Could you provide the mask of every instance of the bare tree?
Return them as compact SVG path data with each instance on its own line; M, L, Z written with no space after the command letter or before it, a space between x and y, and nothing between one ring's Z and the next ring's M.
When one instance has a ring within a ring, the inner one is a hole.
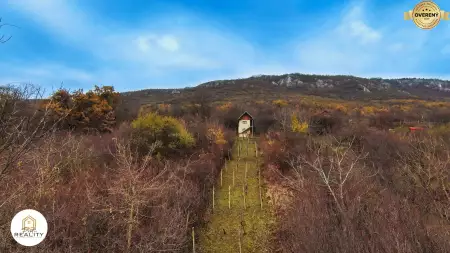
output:
M356 154L352 149L354 139L346 144L339 142L335 145L334 145L325 141L320 142L317 147L310 147L310 149L314 151L313 159L308 158L302 154L292 157L288 161L288 163L294 171L296 176L302 186L305 179L305 170L315 172L322 184L326 188L333 199L336 207L341 214L345 214L348 199L346 195L346 188L351 178L355 178L355 174L366 172L365 165L361 162L368 154ZM361 175L356 178L361 178L366 179L375 175ZM365 193L363 192L355 198L359 198ZM353 182L353 184L358 183L362 183L360 182Z
M5 43L11 39L12 37L12 35L8 36L5 36L4 34L0 36L0 43ZM7 23L2 23L2 18L0 18L0 29L5 26L10 26L17 27L17 26Z
M276 120L280 126L284 133L288 131L291 124L291 120L292 110L288 108L282 107L279 111L275 112L273 116Z
M210 104L211 100L211 94L208 94L207 90L201 88L197 90L196 90L193 96L192 101L192 102L198 106L197 111L197 112L201 117L205 119L210 117L211 113L211 108Z

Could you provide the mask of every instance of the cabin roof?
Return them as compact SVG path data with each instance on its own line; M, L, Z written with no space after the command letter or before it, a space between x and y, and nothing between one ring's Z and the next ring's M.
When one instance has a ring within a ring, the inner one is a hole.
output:
M240 120L243 116L247 115L252 119L254 118L246 111L237 119Z
M410 130L425 130L425 127L409 127Z

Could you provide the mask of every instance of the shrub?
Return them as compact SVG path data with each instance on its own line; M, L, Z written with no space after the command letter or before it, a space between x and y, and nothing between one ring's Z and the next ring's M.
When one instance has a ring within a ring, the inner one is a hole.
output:
M299 119L298 121L297 116L293 115L291 118L291 124L292 132L305 133L307 133L309 127L307 122L299 122Z
M288 102L284 100L280 99L272 101L272 104L278 107L286 107L288 104Z
M448 108L440 109L435 108L430 114L428 117L430 122L445 123L449 123L450 121L450 110L446 109Z
M449 135L450 133L450 123L446 123L448 124L443 124L437 125L429 129L428 132L433 135Z
M270 128L274 126L277 122L274 116L274 112L273 108L266 106L262 106L256 109L259 109L253 114L252 115L254 116L255 132L257 134L261 134L266 133L269 129Z
M339 136L312 137L293 133L268 136L269 140L262 146L265 159L264 175L269 181L275 191L288 190L289 199L276 198L275 207L281 217L275 234L276 238L274 242L279 252L442 252L449 252L450 246L448 242L448 215L449 198L448 147L436 140L420 139L415 136L408 140L400 140L396 135L377 130L360 128L361 129L345 129L347 133L341 132ZM410 142L405 148L405 141Z
M328 134L331 133L337 129L342 125L342 117L328 113L329 112L322 112L324 113L317 114L311 117L310 122L310 129L315 133L320 135L324 134Z
M379 113L378 114L371 117L370 118L370 125L379 129L386 129L393 128L399 125L402 121L402 119L397 115L393 113L386 112Z
M232 107L225 111L218 111L220 112L219 117L223 123L226 128L233 129L233 130L237 129L238 125L238 118L242 113L242 111L238 108L236 106L232 106Z
M217 110L222 111L228 111L233 106L231 102L228 102L224 103L216 107Z
M182 122L175 118L168 116L162 116L155 113L149 113L138 118L132 122L132 127L134 130L133 137L133 141L140 155L147 155L151 146L158 141L161 145L155 149L155 153L158 153L162 155L175 152L173 151L182 151L182 149L192 147L195 143L193 136L188 132Z
M207 136L209 140L210 141L218 145L222 145L227 143L227 140L226 142L225 137L223 129L218 126L210 126L208 129Z
M121 131L95 136L54 133L56 135L45 139L42 148L31 150L20 162L14 170L5 177L0 177L0 204L1 208L0 223L0 234L6 234L12 217L19 210L32 206L44 214L55 236L49 236L36 252L66 252L63 248L70 248L72 252L187 252L190 245L190 228L197 225L209 203L210 194L205 194L205 189L210 189L223 164L218 152L208 150L188 159L178 157L161 163L150 158L139 159L130 148L129 140L119 136L129 136L121 132L128 132L127 125L123 125ZM10 238L0 239L0 252L23 252L23 248Z
M43 110L39 109L41 90L36 86L28 84L20 85L14 85L0 86L0 176L8 172L13 169L15 164L25 155L32 150L40 147L35 143L42 139L46 138L47 133L54 130L54 125L49 123L48 111L45 107Z

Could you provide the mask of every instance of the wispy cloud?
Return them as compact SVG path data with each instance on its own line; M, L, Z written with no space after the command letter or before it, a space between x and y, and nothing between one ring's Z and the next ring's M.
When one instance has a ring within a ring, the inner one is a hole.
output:
M165 27L152 27L146 23L137 24L131 27L117 29L117 24L108 25L96 22L102 17L92 17L69 2L60 0L45 0L41 1L27 0L18 0L10 1L11 5L47 28L50 32L64 40L69 40L75 46L86 50L99 59L108 60L121 60L123 64L138 64L148 71L159 66L172 67L198 68L229 67L234 65L235 61L251 61L253 49L249 43L214 27L210 27L201 23L197 23L192 26L185 26L181 24L171 24ZM157 19L156 23L165 23ZM189 14L185 18L189 19Z
M348 36L352 39L354 39L358 42L363 44L370 43L375 43L380 41L382 37L382 32L368 25L364 19L364 10L362 5L355 5L350 8L349 12L345 14L337 28L338 33L342 36Z
M187 26L183 24L174 24L160 20L150 20L137 24L130 28L126 27L121 27L117 24L109 24L99 23L100 17L91 16L70 2L59 0L45 0L41 1L25 0L9 1L11 7L30 18L40 25L50 34L59 40L68 42L72 46L84 51L92 57L91 61L96 61L99 68L86 70L96 79L103 82L112 81L110 77L122 73L121 79L136 80L137 74L144 80L137 80L141 85L146 78L174 75L179 71L200 70L210 71L217 70L233 73L255 63L255 50L252 45L231 33L208 25L204 22L191 23ZM153 27L149 24L154 22L170 24L163 27ZM191 19L190 15L186 14L184 18ZM151 83L148 78L146 82Z
M429 40L429 35L413 26L407 28L403 27L404 23L395 22L385 23L368 19L368 12L363 2L349 5L338 18L335 26L323 31L317 36L306 41L302 41L297 47L298 66L300 70L306 72L336 74L348 74L364 76L374 76L378 74L382 76L397 75L409 75L421 69L424 51L423 46ZM387 15L386 19L391 18Z
M179 47L179 43L177 39L173 36L169 35L165 35L160 37L152 36L141 36L136 39L137 44L139 49L140 50L144 53L148 52L154 48L158 48L163 49L167 51L174 52L178 51Z
M94 84L110 84L121 90L139 89L151 87L185 86L216 79L236 78L259 74L280 74L288 72L296 72L326 74L348 74L366 76L397 76L430 73L423 69L424 61L429 60L430 46L440 48L443 58L449 51L444 39L434 38L430 40L431 35L400 19L404 6L388 13L383 12L385 20L397 20L393 22L382 22L369 14L378 10L369 10L365 2L350 3L338 12L324 13L323 19L333 17L331 21L320 26L312 26L300 33L312 34L308 37L296 38L285 37L283 46L274 47L261 45L261 38L253 40L251 36L240 34L230 28L218 26L213 16L201 16L182 10L165 15L159 12L158 16L144 17L131 25L121 21L110 20L106 17L91 11L81 4L62 0L8 0L8 7L27 19L60 44L78 50L89 64L73 63L69 54L64 61L48 61L43 57L30 63L26 59L18 60L18 65L6 64L0 69L1 81L32 81L43 84L71 83L72 86L88 87ZM267 31L267 36L271 36L271 31Z
M91 73L78 69L71 68L60 64L37 65L27 66L12 66L5 63L0 63L0 69L8 69L8 75L3 74L0 79L0 84L18 83L22 82L29 83L37 83L35 84L47 83L52 84L45 87L47 94L62 86L71 90L82 89L90 89L92 84L96 82L96 77Z

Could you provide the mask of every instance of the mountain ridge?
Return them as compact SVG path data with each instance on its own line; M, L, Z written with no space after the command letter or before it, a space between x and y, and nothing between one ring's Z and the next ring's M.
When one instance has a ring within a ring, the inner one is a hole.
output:
M123 119L131 119L136 116L142 108L149 105L162 104L206 103L210 104L226 102L250 104L264 101L300 99L304 96L312 96L342 100L360 101L368 104L375 100L408 99L439 101L450 101L450 81L438 79L414 78L385 79L381 78L366 78L344 75L311 75L294 73L281 75L259 75L246 78L210 81L192 87L169 89L146 89L121 93L121 104L116 111Z
M309 74L291 73L280 75L257 75L245 78L217 80L202 83L193 87L166 89L146 89L121 93L125 96L131 96L135 95L146 96L158 96L160 100L167 100L171 101L181 97L185 98L201 91L209 94L210 99L223 99L225 94L232 96L236 94L246 93L244 89L252 93L278 93L281 95L285 93L298 93L308 95L314 95L346 99L380 99L403 98L434 99L438 100L450 98L450 81L446 80L429 78L398 78L394 79L376 78L368 78L346 75L317 75Z

